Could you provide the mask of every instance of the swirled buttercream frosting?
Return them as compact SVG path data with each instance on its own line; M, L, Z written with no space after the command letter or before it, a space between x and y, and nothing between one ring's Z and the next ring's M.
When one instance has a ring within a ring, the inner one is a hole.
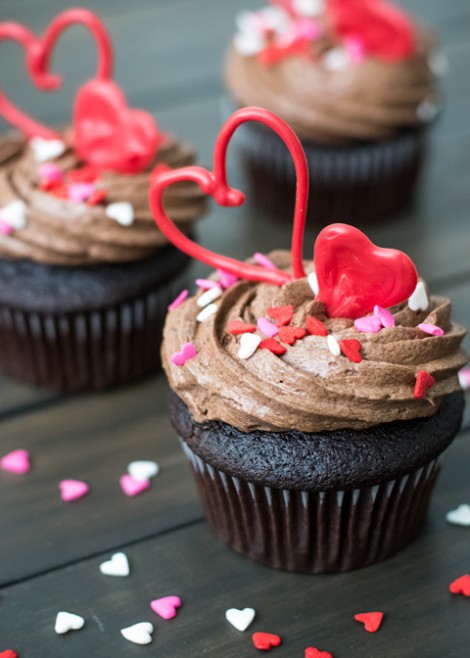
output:
M0 256L7 258L23 258L48 264L69 265L86 265L95 263L132 261L150 256L167 243L167 239L156 227L148 205L148 190L151 171L160 165L161 169L185 166L194 163L194 153L188 146L168 135L150 166L140 173L126 175L108 171L99 171L93 177L71 148L67 148L57 155L42 162L32 143L26 146L21 157L4 161L0 170L0 220L4 210L8 208L8 219L12 214L12 203L16 215L21 214L20 220L0 232ZM204 212L205 204L203 194L196 185L183 183L170 189L165 197L165 205L168 213L183 232L190 231L193 222Z
M390 309L395 325L373 333L359 332L351 319L328 318L322 303L316 299L306 278L279 287L270 284L239 281L223 290L201 321L201 291L170 312L165 327L162 359L171 387L186 404L197 422L220 420L248 433L254 430L277 431L296 430L312 432L345 428L360 429L383 423L431 416L437 409L442 399L460 388L457 373L468 359L460 347L466 329L451 321L451 305L449 299L431 296L427 310L411 310L406 301ZM287 306L294 308L288 326L305 328L312 317L326 327L329 336L305 333L302 338L284 344L280 335L271 338L285 350L280 355L262 347L269 336L262 329L269 329L269 309ZM331 348L350 338L360 342L361 361L357 362ZM435 383L422 397L415 397L416 376L420 370L434 377ZM249 358L242 358L240 350L243 336L248 334L259 344ZM290 255L283 250L268 255L278 268L289 270ZM251 326L245 335L230 331L230 323L238 321ZM439 327L443 335L431 335L417 325Z
M433 62L435 39L430 32L417 27L410 30L414 41L412 50L405 55L390 59L368 49L375 16L363 21L367 34L361 34L360 30L348 37L334 32L327 4L315 3L318 13L287 15L278 7L243 14L238 21L239 30L228 52L225 67L225 83L236 103L241 106L259 105L273 111L290 124L301 138L327 143L343 143L353 140L374 140L388 137L405 128L418 125L434 117L438 105ZM391 38L387 31L382 40L385 45Z

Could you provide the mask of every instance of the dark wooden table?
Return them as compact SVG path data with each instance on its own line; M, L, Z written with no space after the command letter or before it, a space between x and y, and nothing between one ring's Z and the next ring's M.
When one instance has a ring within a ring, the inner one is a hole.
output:
M445 512L470 499L470 413L448 454L423 535L401 554L365 570L337 576L305 576L274 572L231 553L212 537L205 523L188 468L165 410L166 383L162 374L142 384L106 394L65 397L29 389L4 378L0 379L0 455L17 448L30 450L34 467L28 476L0 473L0 653L11 648L23 658L110 658L138 656L239 658L259 655L250 640L251 631L263 630L281 634L284 643L273 655L301 658L307 645L329 650L337 658L463 658L470 655L470 600L449 595L448 583L470 570L470 529L446 525ZM162 129L180 134L198 148L201 162L210 163L212 146L221 122L220 58L232 31L235 11L251 3L234 0L99 0L84 3L102 14L116 43L117 77L133 104L153 111ZM373 227L369 233L374 242L406 250L433 291L453 298L455 319L470 326L470 86L467 81L470 64L470 5L467 0L407 0L405 4L421 20L437 28L450 66L443 82L446 110L432 134L429 162L416 206L387 225ZM88 38L77 28L59 45L55 66L66 74L64 92L43 98L30 88L17 46L2 44L2 83L18 101L51 124L68 121L73 90L94 66L94 49L83 46ZM290 226L273 223L248 204L228 217L218 208L201 224L200 237L205 246L240 257L279 246L288 246ZM57 0L0 0L0 19L16 19L38 30L67 3ZM151 489L136 498L125 498L118 481L131 460L155 459L162 468ZM153 644L141 648L122 639L119 629L140 621L151 621L155 627ZM57 483L64 478L83 479L91 485L91 494L72 505L61 502ZM101 575L98 565L119 549L125 551L131 563L131 576L121 579ZM149 609L150 600L170 594L180 595L184 604L174 621L163 621ZM223 619L228 607L255 607L257 618L248 632L240 634ZM58 610L72 611L87 619L84 629L59 637L53 629ZM377 635L367 634L353 619L354 613L382 609L387 617ZM235 155L230 162L230 180L243 186ZM315 228L309 227L305 245L312 245ZM207 271L203 266L194 267L197 275Z

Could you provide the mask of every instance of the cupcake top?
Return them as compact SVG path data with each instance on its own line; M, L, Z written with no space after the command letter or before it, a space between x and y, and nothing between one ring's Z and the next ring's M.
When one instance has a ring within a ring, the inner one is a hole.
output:
M354 319L328 316L325 305L311 288L316 290L315 277L294 280L281 287L265 283L240 280L219 272L203 285L207 289L181 303L168 314L161 357L171 387L186 404L197 422L219 420L246 432L255 430L278 431L295 430L314 432L344 428L359 429L393 421L427 417L434 414L445 396L459 390L458 371L468 360L460 346L466 331L451 321L451 306L448 299L428 295L422 281L409 299L388 309L376 307L373 313ZM289 252L275 251L263 262L290 272ZM306 273L312 272L312 262L305 263Z
M53 140L57 155L43 161L41 146L45 152L52 141L32 139L26 145L20 158L5 160L0 170L0 256L8 258L24 258L49 264L82 265L104 262L122 262L145 258L169 242L156 227L148 205L148 191L151 173L155 176L169 169L194 163L194 151L172 135L167 135L149 165L139 172L126 174L87 165L77 154L64 135L65 141ZM196 185L184 183L172 188L165 197L165 205L170 215L183 231L190 232L193 221L204 213L205 205L202 193Z
M236 34L227 56L225 71L226 84L236 103L242 106L257 105L270 109L288 122L300 137L326 143L342 143L352 140L385 139L403 128L418 126L433 119L439 108L434 76L442 67L442 60L434 53L435 41L432 34L414 24L408 16L384 0L288 0L275 3L257 12L245 12L238 17Z
M112 48L109 36L97 16L84 8L67 9L53 19L40 38L22 25L10 22L1 24L2 36L19 42L26 52L26 65L30 78L39 89L53 91L61 86L62 79L49 71L49 64L58 38L71 26L80 24L89 29L96 42L98 56L97 73L76 92L71 126L60 132L44 125L17 108L5 97L0 112L25 135L24 141L8 136L0 141L0 257L27 259L53 265L81 265L132 261L150 256L169 242L154 225L148 204L148 190L151 179L170 169L193 164L194 152L173 136L161 132L152 116L143 110L130 108L123 92L112 79ZM183 183L169 191L164 200L168 212L183 232L191 233L191 223L203 213L205 206L202 192L193 183Z

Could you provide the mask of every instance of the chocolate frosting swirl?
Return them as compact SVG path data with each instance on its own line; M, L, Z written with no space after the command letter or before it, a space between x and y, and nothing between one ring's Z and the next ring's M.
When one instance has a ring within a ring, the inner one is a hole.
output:
M245 56L232 47L228 51L225 68L225 83L239 106L259 105L273 111L290 124L300 137L326 143L342 143L352 140L387 138L403 128L420 125L427 117L421 114L420 107L434 109L437 94L433 75L428 62L433 40L429 33L419 32L416 54L409 58L396 62L388 62L367 56L362 62L348 65L338 70L329 70L322 62L303 55L287 56L271 66L264 64L255 56Z
M446 298L432 297L427 311L411 311L406 302L391 308L397 325L374 334L359 333L349 319L326 317L323 304L315 300L306 278L279 287L267 284L240 281L224 292L216 302L219 310L205 322L196 322L200 309L194 297L169 313L165 327L162 359L171 387L189 408L196 422L212 420L222 421L248 433L254 430L277 431L295 430L314 432L344 428L360 429L383 423L425 417L434 414L442 399L460 388L456 372L468 361L460 346L465 333L464 327L450 322L451 304ZM227 322L237 319L256 324L258 318L265 317L268 307L292 304L296 310L291 326L304 326L307 314L319 318L337 339L355 338L361 341L363 360L355 364L344 355L334 356L329 350L325 336L307 336L293 345L280 358L266 349L259 349L247 360L237 357L241 338L227 332ZM435 376L436 382L423 399L414 398L415 377L418 370L424 370ZM181 366L174 365L170 358L187 342L193 342L198 354ZM289 270L290 255L283 250L268 255L278 267ZM424 322L435 324L446 332L443 337L426 335L416 326Z
M150 173L156 165L163 164L173 168L189 165L194 162L194 154L191 148L169 135L158 151L154 161L147 170L137 174L124 175L109 171L101 172L98 183L108 192L104 205L89 206L85 203L61 199L39 188L39 166L30 147L26 146L22 157L15 160L5 158L0 169L0 207L19 199L26 204L26 225L24 229L16 230L10 235L0 234L0 256L8 258L23 258L49 264L68 265L84 265L105 262L125 262L144 258L153 254L169 242L156 226L148 205L148 192ZM192 224L205 210L205 196L195 184L181 183L170 188L165 196L165 206L169 215L182 231L189 232ZM115 202L129 202L134 208L134 222L129 226L123 226L106 215L106 206ZM69 147L62 155L51 161L65 173L84 165Z

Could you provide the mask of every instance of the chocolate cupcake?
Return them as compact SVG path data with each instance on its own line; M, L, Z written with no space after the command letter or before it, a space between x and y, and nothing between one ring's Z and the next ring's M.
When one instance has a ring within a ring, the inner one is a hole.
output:
M288 3L240 15L236 34L227 56L224 76L232 107L258 105L277 113L293 127L301 140L309 163L311 186L309 217L318 224L347 220L356 224L378 221L396 213L412 201L423 159L428 125L438 112L439 102L434 74L443 66L435 50L435 39L429 32L417 26L401 11L385 2L365 0L327 0L323 2L294 0ZM279 140L260 126L249 124L240 135L240 148L251 182L254 199L272 212L288 217L293 207L295 176L289 157Z
M34 385L62 391L96 390L132 382L160 368L159 348L166 309L186 284L188 258L176 250L156 228L148 204L148 189L151 176L157 177L166 170L194 163L194 151L176 137L160 132L150 114L128 108L122 92L104 73L108 68L101 60L99 77L78 91L72 128L57 132L39 125L19 124L28 137L15 151L10 140L1 143L0 154L5 153L0 169L0 368L17 378ZM192 183L177 186L166 195L165 206L175 222L190 235L193 223L204 211L205 205L201 191ZM55 19L54 26L82 22L97 32L101 50L108 53L107 36L97 18L87 10L68 10Z
M229 206L240 201L239 193L215 175L190 168L165 175L151 187L151 206L158 224L182 250L233 275L230 281L219 272L210 277L214 287L180 303L167 315L161 359L171 387L170 415L191 464L209 523L215 534L237 552L276 568L314 573L353 570L389 556L413 540L422 526L443 453L459 430L464 403L457 372L468 360L460 346L466 330L452 322L450 300L430 296L408 256L396 250L376 248L357 228L340 223L321 230L314 247L314 262L302 261L302 233L305 217L306 164L292 133L276 118L265 112L263 121L283 136L293 156L301 183L298 190L291 254L280 250L245 264L205 250L175 232L161 205L162 194L173 182L198 178L201 187ZM228 136L245 119L263 120L263 110L253 109L238 111L221 131L213 171L219 171Z

